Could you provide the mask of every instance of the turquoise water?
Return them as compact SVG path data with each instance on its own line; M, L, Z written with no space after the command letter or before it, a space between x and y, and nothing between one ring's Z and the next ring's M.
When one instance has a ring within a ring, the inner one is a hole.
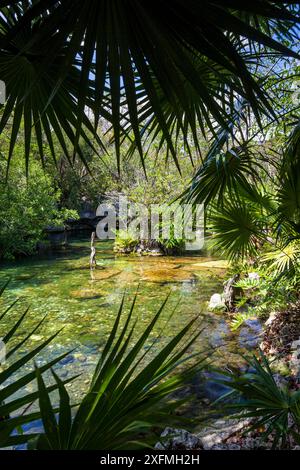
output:
M4 333L25 308L30 305L30 312L23 326L23 331L29 331L46 314L46 320L20 352L24 354L29 346L36 345L63 327L63 329L47 349L39 356L38 365L62 352L75 348L68 358L57 366L62 379L78 373L82 375L68 386L72 394L78 398L86 388L106 338L111 329L124 292L126 293L126 312L136 292L138 292L135 314L138 318L136 336L143 331L166 297L171 294L157 329L152 336L153 340L160 327L164 327L171 313L176 309L164 330L162 337L157 343L157 347L170 338L192 318L199 317L198 324L204 331L193 347L193 352L204 350L209 346L216 346L214 358L215 364L224 366L240 363L240 358L237 354L245 345L251 349L257 332L256 325L249 324L234 334L230 329L227 315L208 312L207 303L214 292L222 292L225 273L225 269L221 267L214 267L213 259L199 256L159 257L114 256L111 242L98 242L97 247L98 268L91 272L89 268L89 242L85 240L77 240L63 251L54 254L3 264L0 269L1 280L11 276L11 281L1 301L2 307L17 298L21 298L16 308L0 326ZM32 390L36 385L30 384L27 390Z

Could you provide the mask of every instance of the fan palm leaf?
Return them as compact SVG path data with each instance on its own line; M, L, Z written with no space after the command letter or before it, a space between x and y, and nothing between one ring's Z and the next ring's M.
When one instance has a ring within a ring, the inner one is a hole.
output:
M24 153L26 168L28 172L29 156L33 139L37 143L43 164L44 162L45 145L47 144L56 162L55 141L59 143L70 164L73 151L69 149L70 143L74 144L78 110L78 105L76 97L80 83L80 73L77 65L74 61L62 86L58 86L63 60L63 53L58 53L54 60L48 64L46 71L44 63L46 58L35 48L28 49L25 55L21 53L24 43L28 42L37 26L36 23L25 26L17 37L10 41L5 41L5 49L0 54L0 76L6 86L7 100L1 114L0 123L0 134L5 129L10 129L10 143L8 153L8 167L13 154L17 138L24 137ZM91 136L95 137L97 145L104 147L98 136L95 136L93 126L87 116L83 114L80 137L97 152L92 143ZM18 17L8 14L0 19L0 37L5 38L10 28L18 22ZM76 150L82 160L88 165L79 145ZM86 104L91 97L91 84L89 83Z
M277 169L278 164L272 153L261 151L261 145L257 141L257 127L253 128L253 115L247 101L235 102L235 110L228 122L226 128L219 128L214 137L204 160L193 176L190 187L183 193L182 198L190 202L210 204L214 203L220 207L227 198L237 201L245 197L255 204L260 205L270 211L274 210L273 204L264 186L264 182L267 178L271 167ZM268 127L268 121L260 131L264 132Z
M226 198L235 199L239 199L242 194L247 195L251 195L254 199L259 200L259 195L255 187L258 183L262 183L262 178L259 171L260 169L262 174L266 173L262 165L259 161L255 160L256 154L249 146L245 145L240 147L232 147L225 151L215 154L209 153L204 162L195 175L190 189L186 191L187 200L199 203L204 203L208 204L214 201L219 206L223 205Z
M239 202L227 202L220 211L214 209L209 217L208 227L212 231L211 242L211 246L226 256L230 259L244 258L250 256L254 256L257 254L258 242L262 239L263 229L263 222L258 218L257 210L248 203L242 200Z
M300 233L300 166L297 160L293 163L290 163L286 171L281 173L280 179L280 183L277 194L278 207L277 212L278 213L277 220L278 226L287 225L290 227L290 235L296 232L298 236Z
M262 261L268 263L268 270L276 276L282 275L291 276L295 275L295 269L299 262L300 248L297 243L289 243L288 245L283 247L279 249L274 250L267 253L262 256Z
M178 128L185 134L189 126L195 132L195 124L216 122L225 126L230 109L222 104L222 99L234 92L249 102L258 119L261 112L272 114L272 108L265 91L256 80L253 65L257 64L259 47L280 55L299 57L295 51L285 45L283 39L291 37L292 27L298 24L298 8L287 6L285 1L276 2L264 0L247 2L177 0L171 3L155 1L141 2L137 0L116 1L100 0L47 0L30 2L2 2L0 25L0 71L7 85L8 100L4 108L5 122L15 109L12 127L12 149L23 117L24 120L25 152L28 161L31 133L34 126L41 153L41 126L49 141L49 131L53 128L65 152L65 143L60 127L77 150L80 137L85 138L85 129L92 131L85 115L86 106L92 107L96 125L105 112L113 127L118 163L120 159L121 132L124 122L124 107L137 148L143 161L143 150L140 132L144 117L149 116L146 125L152 126L151 115L155 116L157 126L175 160L176 154L172 140L172 127ZM210 81L202 76L203 67L210 67ZM172 114L163 108L159 91ZM251 49L252 59L242 56ZM196 95L196 107L192 102ZM275 40L275 31L279 40Z

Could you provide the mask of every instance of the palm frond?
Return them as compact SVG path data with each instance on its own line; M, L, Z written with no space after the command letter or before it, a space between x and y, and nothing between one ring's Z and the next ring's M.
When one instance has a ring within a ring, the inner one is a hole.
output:
M5 364L0 366L0 447L7 447L13 445L13 441L16 440L16 436L12 437L11 435L14 430L22 425L39 418L40 414L36 411L23 414L25 409L30 407L38 398L38 391L29 393L25 391L25 386L32 382L37 378L34 370L23 373L24 367L29 365L31 360L47 347L48 344L56 337L58 332L45 340L35 348L29 349L27 353L21 356L17 354L21 347L26 343L42 324L45 318L38 322L32 330L24 334L21 330L28 313L28 308L18 319L2 338L6 348L5 360ZM50 369L61 360L67 356L68 352L59 356L39 367L39 373L42 374ZM11 315L12 307L18 302L14 302L0 314L0 321L3 322L7 315ZM47 385L47 392L50 393L57 389L58 385ZM28 441L31 437L30 435L18 436L23 443ZM2 295L9 281L6 281L0 289L0 296ZM72 378L65 381L65 383L69 382ZM18 340L15 339L18 334Z
M113 127L117 158L119 163L122 128L129 122L136 147L144 164L141 132L145 127L161 134L176 163L176 152L172 138L173 130L184 135L189 127L197 142L197 124L202 130L205 124L212 129L214 121L225 127L235 97L247 100L259 121L261 113L271 115L273 111L267 94L254 75L259 62L259 50L271 51L273 55L299 57L293 48L285 46L285 39L292 40L292 28L298 25L300 10L283 2L263 0L252 2L235 2L180 0L171 2L128 0L124 1L90 0L84 2L71 0L49 0L30 2L2 2L0 25L0 76L6 83L8 95L1 126L1 130L14 111L12 124L10 160L22 120L24 121L25 157L28 162L33 125L42 155L42 131L52 148L51 129L55 132L64 152L68 154L65 140L71 141L77 151L80 137L87 141L87 130L95 135L85 114L86 107L92 109L96 128L100 115L108 118Z
M211 246L221 253L231 259L244 258L248 256L254 256L257 254L258 242L262 238L263 230L262 222L258 218L256 209L252 207L243 200L238 203L226 203L220 211L214 209L209 217L208 228L212 231L211 242Z
M202 166L201 166L193 179L191 187L186 193L187 201L191 200L196 203L203 203L208 204L214 201L218 206L222 206L227 198L234 200L239 200L242 194L250 196L259 201L259 195L256 189L256 185L263 182L259 169L263 175L265 172L263 166L257 159L256 153L246 145L243 146L230 148L226 151L214 154L210 151Z
M154 444L157 438L153 433L153 428L160 429L167 423L174 423L181 419L173 413L182 401L170 398L170 394L183 386L192 375L204 365L204 356L195 356L193 364L176 372L177 368L189 359L186 353L201 332L192 333L185 345L181 343L193 327L195 320L191 321L157 352L153 351L153 346L144 350L144 344L149 342L152 332L160 317L166 302L166 300L140 337L132 343L136 321L131 321L135 303L135 298L123 327L119 327L125 304L122 302L111 332L95 370L90 387L71 420L70 400L66 389L60 379L54 374L60 394L60 409L57 422L55 412L41 374L37 371L41 413L45 432L39 436L33 445L38 449L102 449L116 450L149 446Z
M277 200L278 204L277 213L277 223L279 230L282 225L288 225L290 233L299 235L300 231L300 167L299 163L296 159L295 162L289 164L286 170L281 172L280 179L280 186L277 193Z
M0 27L0 38L5 44L0 53L0 75L6 86L7 94L7 100L1 111L0 126L0 134L5 128L10 130L10 143L8 153L8 167L13 156L15 145L18 139L23 139L24 145L24 159L27 172L29 163L32 142L36 142L43 164L46 145L49 148L55 161L57 157L55 147L57 142L71 165L76 137L76 127L78 123L79 107L77 96L80 85L80 71L78 62L74 61L61 85L59 85L62 80L62 67L64 63L64 56L63 51L57 51L53 60L36 47L29 47L23 52L24 43L29 42L41 19L28 23L12 41L7 39L10 29L14 27L20 19L19 15L13 15L9 8L7 14L2 16ZM104 147L90 120L84 111L80 121L80 129L78 136L97 153L99 146L103 151ZM86 106L91 107L92 89L91 80L86 91ZM80 145L76 145L76 151L88 169L88 163L85 158ZM103 115L109 115L103 109ZM25 12L21 8L20 15Z
M252 369L251 373L247 372L240 374L234 372L225 373L227 381L221 382L231 388L235 398L231 403L222 403L222 405L230 413L234 412L233 418L239 418L243 419L250 418L252 422L244 431L247 432L254 430L265 429L261 434L262 439L266 439L271 433L274 449L278 445L284 448L288 443L288 437L294 434L299 436L299 411L300 395L299 391L291 391L284 387L277 384L274 377L270 363L262 351L259 351L259 357L254 356L250 358L245 358L248 366Z
M267 253L262 256L261 260L267 263L269 271L276 276L283 275L290 276L295 274L296 268L299 262L300 249L299 244L295 243L290 243L280 249L273 250Z

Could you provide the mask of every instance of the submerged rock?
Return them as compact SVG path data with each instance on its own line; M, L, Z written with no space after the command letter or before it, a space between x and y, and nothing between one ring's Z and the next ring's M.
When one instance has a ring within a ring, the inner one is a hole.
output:
M258 319L249 319L244 322L244 326L240 330L238 339L239 343L242 348L251 349L257 347L261 338L262 328L261 324Z
M70 354L68 355L59 361L59 364L62 365L70 364L70 363L74 362L75 358L74 355Z
M225 269L229 267L229 262L226 260L212 260L208 261L194 263L195 266L203 268L210 268Z
M44 339L44 336L40 335L31 335L30 339L33 341L40 341Z
M202 380L201 387L204 395L211 403L220 398L232 390L230 386L228 377L218 372L202 372ZM219 382L228 382L228 386L224 383Z

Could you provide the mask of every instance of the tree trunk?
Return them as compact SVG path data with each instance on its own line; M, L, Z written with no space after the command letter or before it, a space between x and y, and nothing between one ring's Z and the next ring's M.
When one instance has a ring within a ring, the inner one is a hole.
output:
M96 254L95 241L96 233L94 232L92 232L91 237L91 246L90 263L90 269L94 269L97 265L96 258Z
M233 285L240 279L240 274L236 274L226 282L224 286L224 295L223 293L225 304L226 306L229 311L234 311L235 309L236 298L240 296L241 294L241 289Z

